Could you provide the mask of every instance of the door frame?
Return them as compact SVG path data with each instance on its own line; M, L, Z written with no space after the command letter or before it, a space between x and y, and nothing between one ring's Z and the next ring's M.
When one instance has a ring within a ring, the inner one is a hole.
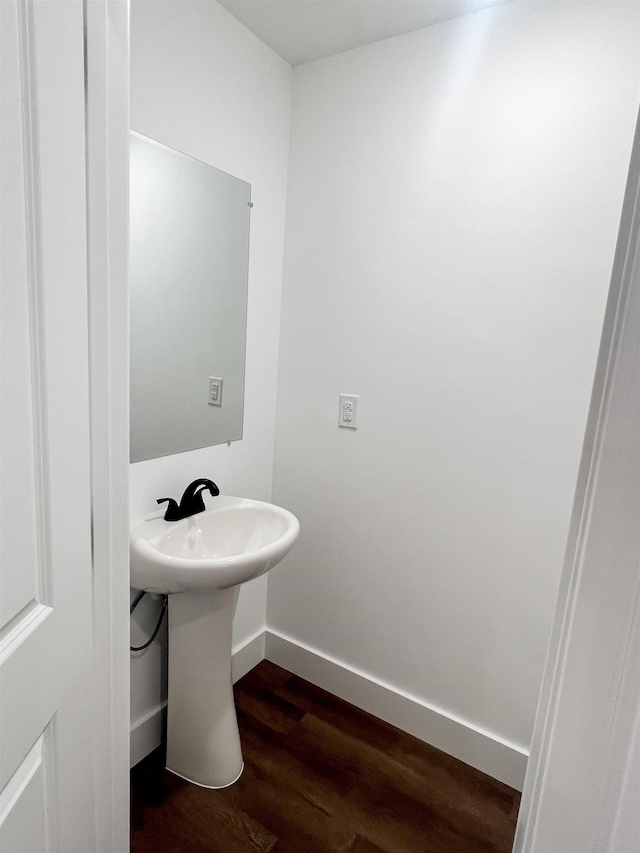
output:
M515 853L556 850L571 853L638 849L640 838L637 810L640 746L637 731L640 712L640 434L640 115L634 142L573 509L563 572L540 694L514 849Z
M96 851L118 853L129 849L129 727L130 711L129 590L129 414L128 304L129 108L129 0L84 0L85 26L87 198L90 385L94 651Z

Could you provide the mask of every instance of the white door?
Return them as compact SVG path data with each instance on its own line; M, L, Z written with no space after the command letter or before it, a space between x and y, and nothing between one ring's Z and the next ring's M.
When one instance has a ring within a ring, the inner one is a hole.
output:
M43 853L49 851L88 853L95 849L92 681L92 584L85 162L84 22L82 0L1 0L2 60L2 174L1 455L0 656L0 849L5 853Z

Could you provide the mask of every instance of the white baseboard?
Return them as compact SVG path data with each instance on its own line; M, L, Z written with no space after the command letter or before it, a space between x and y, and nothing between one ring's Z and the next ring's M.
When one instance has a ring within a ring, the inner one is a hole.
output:
M232 654L232 679L234 684L265 658L265 650L266 632L262 629L235 649Z
M132 723L130 729L130 766L132 767L144 758L161 744L166 722L166 701ZM261 630L235 649L232 654L232 679L234 684L246 674L265 657L265 632Z
M525 750L427 704L339 661L331 658L272 629L257 633L234 650L232 657L232 677L234 684L264 658L276 664L429 744L447 753L518 790L522 790L528 755ZM161 744L166 703L133 722L131 729L131 767Z
M152 709L144 715L131 723L130 732L130 768L135 765L161 744L163 731L166 724L166 701Z
M429 744L449 754L518 790L522 790L528 755L523 749L428 705L422 701L389 686L364 673L357 671L269 628L266 633L266 658L276 664Z

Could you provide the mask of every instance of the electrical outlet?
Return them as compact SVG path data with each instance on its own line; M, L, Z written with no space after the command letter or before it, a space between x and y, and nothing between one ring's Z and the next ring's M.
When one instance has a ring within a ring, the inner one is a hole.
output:
M341 394L340 399L338 426L350 429L357 429L357 418L358 396Z
M223 381L221 378L209 377L208 396L208 401L209 405L217 406L221 406Z

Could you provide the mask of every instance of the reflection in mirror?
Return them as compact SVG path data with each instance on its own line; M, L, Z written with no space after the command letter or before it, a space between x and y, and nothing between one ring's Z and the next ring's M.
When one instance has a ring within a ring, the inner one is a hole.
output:
M250 200L250 184L138 134L132 132L130 169L131 393L131 462L136 462L242 438Z

